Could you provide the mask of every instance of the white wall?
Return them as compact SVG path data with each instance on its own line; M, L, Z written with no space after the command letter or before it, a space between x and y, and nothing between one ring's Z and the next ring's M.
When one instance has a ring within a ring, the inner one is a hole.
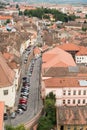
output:
M87 63L87 56L75 56L76 63L85 63L83 64Z
M15 102L15 94L16 96L15 86L14 85L12 86L1 88L0 89L0 101L4 101L5 102L5 106L6 105L9 107L13 107ZM8 95L4 95L3 91L5 90L8 90Z
M19 84L20 73L19 69L14 69L15 73L16 72L15 76L14 85L16 90L17 90L19 86L17 85L19 85L18 82Z
M70 106L74 106L78 104L79 105L86 105L87 101L87 86L85 87L82 86L82 87L77 88L79 87L74 87L70 88L72 87L68 88L53 88L55 89L51 88L46 88L45 91L45 96L51 92L53 92L56 96L56 102L58 106L60 106L64 105L63 102L64 99L66 103L65 104ZM64 89L66 92L66 93L64 96L63 93ZM76 95L73 94L74 90L76 91ZM81 91L81 93L79 96L79 91ZM68 100L70 100L70 104L69 105ZM75 104L74 105L73 100L75 100ZM86 94L84 94L84 91L86 91ZM78 103L78 100L80 100L80 103ZM83 103L83 100L85 100L85 103ZM70 95L68 94L69 92L70 90Z

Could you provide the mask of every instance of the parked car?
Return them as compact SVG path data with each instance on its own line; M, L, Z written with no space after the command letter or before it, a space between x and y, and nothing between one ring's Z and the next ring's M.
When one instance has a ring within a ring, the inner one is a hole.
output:
M21 95L20 94L20 98L23 98L27 100L29 98L27 96Z
M29 93L23 92L22 92L20 96L24 96L29 97Z
M25 85L27 86L23 86L21 90L24 89L22 90L27 90L28 93L29 91L29 86Z
M23 114L24 112L22 109L18 108L17 111L18 114Z
M27 80L27 77L23 77L22 80L25 81Z
M25 99L20 99L19 102L19 104L27 104L27 100Z
M21 92L25 92L28 93L29 91L29 89L23 88L22 87Z
M18 114L16 112L12 112L10 115L10 116L13 120L16 116Z
M30 78L32 74L30 73L28 73L28 75Z
M23 110L26 111L27 109L27 105L25 104L20 104L19 103L18 108Z
M8 114L6 113L4 113L4 120L7 120L8 118Z

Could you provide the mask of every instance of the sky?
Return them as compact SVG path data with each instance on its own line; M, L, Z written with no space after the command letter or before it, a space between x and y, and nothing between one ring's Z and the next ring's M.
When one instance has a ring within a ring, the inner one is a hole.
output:
M29 3L32 2L40 3L39 2L43 3L44 2L57 4L56 3L62 4L67 3L65 4L72 3L83 3L83 4L87 3L87 0L27 0Z

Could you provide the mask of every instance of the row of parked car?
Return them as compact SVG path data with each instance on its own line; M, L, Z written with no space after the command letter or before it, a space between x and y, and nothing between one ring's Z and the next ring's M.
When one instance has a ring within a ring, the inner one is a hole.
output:
M12 120L13 119L15 118L17 114L23 114L25 110L26 112L27 108L27 105L29 96L30 86L30 78L32 75L34 64L34 59L32 59L31 62L29 69L28 75L22 78L22 86L20 92L19 102L18 103L17 110L13 111L15 112L9 113L4 113L4 120L7 120L9 116Z

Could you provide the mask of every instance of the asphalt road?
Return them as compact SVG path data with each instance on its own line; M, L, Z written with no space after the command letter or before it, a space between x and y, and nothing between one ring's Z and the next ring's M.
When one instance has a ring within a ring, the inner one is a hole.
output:
M28 111L26 111L21 115L18 114L15 119L13 119L9 118L5 123L5 124L9 124L15 126L20 125L18 124L23 124L30 121L33 117L34 118L35 115L40 111L43 106L40 94L40 87L41 87L40 83L40 79L41 69L40 70L41 66L41 57L39 57L39 58L35 60L34 66L31 78L30 79L30 88L28 101L27 106L28 104L27 110ZM16 97L16 101L15 105L19 104L18 103L20 92L19 92ZM29 66L27 73L29 73L30 65ZM24 68L23 71L25 70Z

